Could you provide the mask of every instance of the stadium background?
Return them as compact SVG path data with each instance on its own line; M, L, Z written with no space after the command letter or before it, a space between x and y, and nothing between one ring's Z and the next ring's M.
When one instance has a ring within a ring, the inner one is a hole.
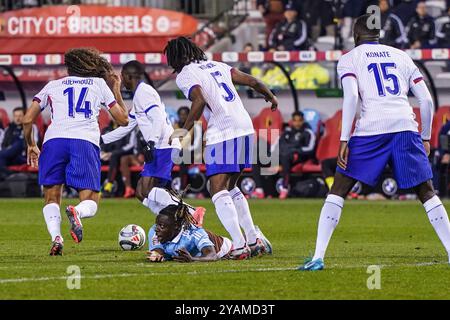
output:
M300 51L281 51L266 45L268 16L272 15L281 21L283 8L287 1L257 1L253 0L229 1L184 0L178 1L138 0L44 1L31 0L15 1L1 0L0 5L0 65L3 70L0 76L0 110L4 129L8 125L15 107L26 106L47 81L64 76L63 54L66 49L76 46L94 46L101 50L117 69L128 60L136 59L144 63L149 76L154 82L174 122L176 123L178 107L190 105L177 89L171 70L165 65L165 58L161 52L167 40L178 35L190 36L206 50L212 59L225 62L250 72L268 84L280 99L280 115L261 110L267 106L262 99L243 89L239 89L243 102L254 120L256 129L268 127L282 130L288 124L293 111L301 110L317 135L315 158L293 166L291 187L299 181L310 181L317 178L326 193L320 161L336 156L340 125L341 93L339 80L336 76L336 64L341 54L353 46L349 28L353 17L365 11L366 7L379 1L319 1L324 11L315 21L310 18L317 6L309 1L293 1L294 7L298 2L299 18L307 21L310 45ZM432 144L435 151L429 159L436 165L443 156L439 152L439 130L445 123L450 112L450 96L449 49L436 45L412 49L407 42L401 45L419 65L433 94L437 110L434 121ZM25 164L10 165L8 175L0 188L4 196L37 195L38 191L33 185L35 174ZM70 29L69 17L77 17L77 13L82 17L97 17L132 16L127 28L95 30L95 21L84 29ZM414 13L417 1L390 1L391 13L398 14L410 11L410 17L406 17L405 26ZM426 1L427 11L435 19L448 15L448 1ZM263 180L266 196L278 196L281 180L276 176ZM199 171L191 168L189 174L192 185L206 194L202 166ZM255 187L253 176L249 171L241 186L250 196ZM37 124L41 139L51 116L47 110ZM36 24L26 24L29 17L44 18L38 29ZM102 129L108 125L108 116L105 111L99 119ZM114 195L123 196L124 188L118 173L118 188ZM392 185L388 183L386 189L377 190L390 198ZM132 168L134 182L139 170L139 165ZM360 10L348 10L357 3ZM418 106L417 101L411 97L411 105ZM65 17L66 26L59 21L60 17ZM174 187L179 187L181 183L177 178ZM105 161L104 178L108 168ZM312 196L324 194L318 191ZM396 190L394 198L400 196Z

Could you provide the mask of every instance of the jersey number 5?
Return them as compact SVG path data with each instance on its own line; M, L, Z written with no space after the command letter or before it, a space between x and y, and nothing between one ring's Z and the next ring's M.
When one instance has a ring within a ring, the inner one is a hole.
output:
M91 105L90 101L85 101L87 94L89 88L85 87L82 87L76 103L75 112L84 114L85 118L90 118L92 114ZM68 95L68 108L69 108L68 112L70 117L75 117L74 112L74 106L75 102L74 97L74 91L75 93L74 87L69 87L63 91L64 95L64 96Z
M379 96L386 96L386 91L392 95L398 95L400 91L399 82L397 76L393 74L389 74L389 69L391 68L395 69L396 67L395 63L373 63L368 66L369 72L374 74ZM392 81L391 86L386 86L384 81ZM383 78L384 79L380 78L382 73Z
M218 77L222 77L222 75L220 71L216 71L210 73L214 79L218 86L223 88L227 94L226 96L224 95L222 95L225 101L230 102L234 101L235 97L234 93L232 91L228 86L226 83L222 82L219 81Z

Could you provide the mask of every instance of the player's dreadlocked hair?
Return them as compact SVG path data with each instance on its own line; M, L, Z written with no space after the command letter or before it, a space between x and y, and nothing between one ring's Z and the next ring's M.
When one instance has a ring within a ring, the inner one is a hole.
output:
M187 204L184 203L182 198L190 186L188 185L184 191L180 194L179 194L173 190L168 190L169 193L175 196L179 199L179 205L170 205L160 211L159 215L160 214L166 215L174 219L175 223L186 229L190 228L192 224L193 225L197 224L197 222L194 218L189 212L189 208Z
M164 50L164 52L167 58L168 65L172 67L176 72L180 72L184 66L192 62L197 62L207 60L207 58L203 50L194 43L185 37L179 37L169 41L167 45Z
M98 77L106 79L107 75L113 72L113 69L110 63L104 58L100 56L100 52L93 48L75 48L67 51L64 56L65 64L67 68L69 75L84 77Z

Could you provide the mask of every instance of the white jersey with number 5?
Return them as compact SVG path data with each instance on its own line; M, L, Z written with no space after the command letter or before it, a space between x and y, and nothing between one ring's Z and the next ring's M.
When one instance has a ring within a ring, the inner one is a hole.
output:
M49 140L55 138L81 139L86 140L98 146L100 137L100 132L97 118L99 114L101 106L108 108L113 106L116 102L113 94L103 78L86 78L70 76L60 79L51 81L34 97L33 101L37 101L40 105L41 111L50 106L51 116L51 123L45 134L44 143Z
M360 116L356 123L354 136L363 136L406 131L418 131L418 127L413 110L408 101L408 93L411 86L419 81L423 80L421 73L410 57L404 51L388 46L375 43L366 43L358 46L340 58L337 68L338 74L341 79L349 76L357 78L360 101Z
M208 122L208 126L206 134L206 145L210 145L254 133L252 121L241 100L234 86L231 75L232 67L220 62L212 61L202 61L199 63L192 63L185 66L177 76L176 83L188 100L192 89L197 86L201 87L203 95L206 100L207 104L205 108L204 115Z

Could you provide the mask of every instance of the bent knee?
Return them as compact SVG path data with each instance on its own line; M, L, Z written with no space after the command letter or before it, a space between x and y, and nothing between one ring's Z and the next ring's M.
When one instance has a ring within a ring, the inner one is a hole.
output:
M141 192L136 191L136 195L135 195L137 199L141 202L147 197L145 196L143 196L145 195Z

